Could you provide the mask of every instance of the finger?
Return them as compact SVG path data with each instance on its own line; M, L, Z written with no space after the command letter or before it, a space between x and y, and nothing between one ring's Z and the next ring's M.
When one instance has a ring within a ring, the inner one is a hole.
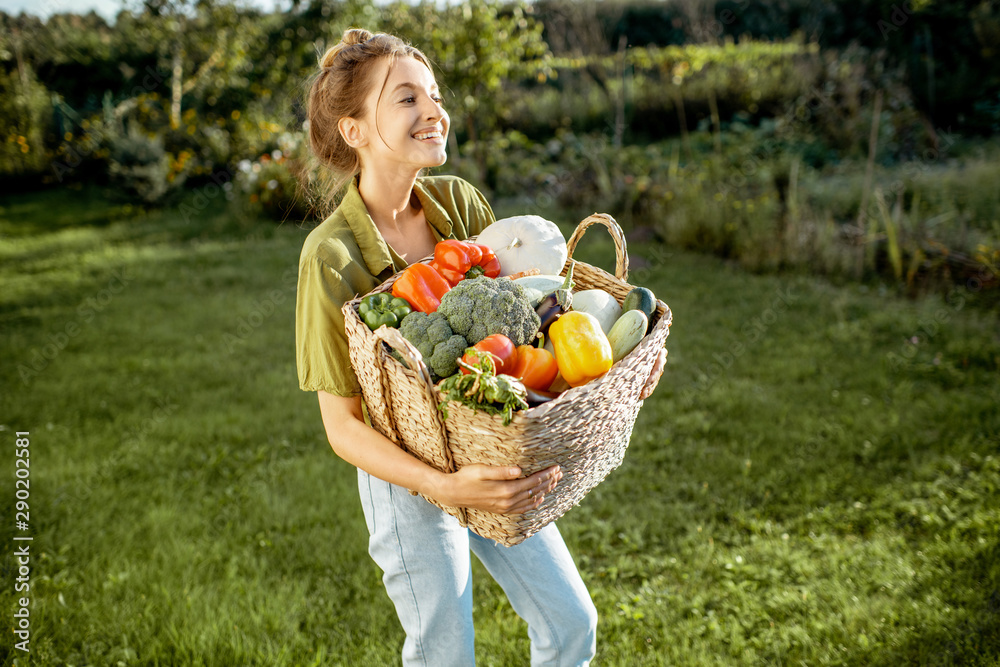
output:
M516 500L513 505L506 513L522 513L538 507L543 501L545 496L554 489L563 476L561 470L558 466L554 466L519 481L519 487L511 497Z
M480 479L487 480L496 480L500 481L515 480L521 476L522 472L520 468L515 466L508 467L502 466L494 466L476 465L479 470Z
M538 508L544 500L544 494L537 494L530 496L523 494L521 499L512 507L505 514L521 514Z
M532 486L527 489L527 494L529 498L535 498L542 497L554 490L556 486L562 478L562 471L556 471L550 477L540 479L538 483Z
M519 496L527 494L529 498L549 492L562 477L562 473L558 466L554 466L541 471L523 479L517 481L517 484L510 489L512 496Z
M652 369L650 374L640 393L639 400L644 400L652 394L656 387L665 369L666 351L662 350Z
M562 475L559 465L555 465L537 472L524 479L527 482L531 482L531 485L535 485L544 481Z
M648 398L654 391L657 385L657 381L651 381L646 384L643 388L639 396L640 400L644 400Z

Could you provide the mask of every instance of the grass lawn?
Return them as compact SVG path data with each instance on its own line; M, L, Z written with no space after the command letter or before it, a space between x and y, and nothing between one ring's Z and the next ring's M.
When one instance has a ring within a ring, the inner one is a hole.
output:
M5 665L396 665L403 636L370 558L353 468L335 458L326 442L314 396L298 390L294 362L295 267L306 229L232 216L219 198L189 196L186 208L150 213L104 202L99 191L61 191L0 199L0 426L7 480L14 481L16 432L30 432L30 529L16 531L13 483L3 491L3 626L15 630L19 597L30 596L30 653L0 644ZM1000 340L997 314L972 306L968 288L914 302L858 285L838 286L806 276L757 276L712 258L635 243L633 282L652 288L674 310L667 373L641 413L624 465L558 522L600 611L599 665L999 665L1000 650ZM500 590L477 564L474 595L480 665L526 665L528 638ZM586 235L576 257L610 267L610 244L596 230ZM30 544L30 591L14 592L18 569L13 550Z

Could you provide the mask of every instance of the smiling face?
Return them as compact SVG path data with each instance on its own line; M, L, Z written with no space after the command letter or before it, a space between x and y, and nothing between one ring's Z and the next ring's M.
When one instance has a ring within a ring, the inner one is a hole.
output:
M348 143L358 149L363 167L376 170L401 169L418 171L424 168L443 165L447 158L446 145L450 119L443 107L440 93L432 72L422 63L411 57L403 57L392 63L390 68L388 58L374 75L374 81L384 81L384 85L375 85L366 100L364 117L357 119L345 119L341 124L341 131Z

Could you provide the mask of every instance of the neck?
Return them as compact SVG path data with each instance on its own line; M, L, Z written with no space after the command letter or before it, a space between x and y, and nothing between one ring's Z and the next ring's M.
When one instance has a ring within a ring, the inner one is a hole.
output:
M411 199L417 173L413 172L380 173L376 174L362 169L360 176L358 189L371 217L380 231L399 232L407 220L411 219L415 212L411 203Z

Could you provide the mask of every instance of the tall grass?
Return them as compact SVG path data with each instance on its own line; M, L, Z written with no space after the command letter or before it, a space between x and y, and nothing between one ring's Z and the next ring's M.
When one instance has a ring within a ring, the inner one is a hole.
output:
M315 397L297 390L293 346L294 269L306 230L234 215L214 200L197 212L124 210L106 205L100 192L62 192L13 197L0 202L3 261L0 265L0 378L5 389L0 433L12 447L15 430L31 432L31 653L0 645L0 663L28 665L396 665L403 638L367 550L353 468L335 459L324 438ZM667 373L641 412L625 463L559 522L600 612L598 661L603 665L916 664L994 665L1000 646L1000 413L1000 344L995 313L974 308L963 292L911 302L855 285L837 287L817 278L749 274L731 264L660 244L632 245L632 281L652 288L674 311ZM501 667L528 662L527 634L495 584L477 564L473 580L479 663ZM588 232L578 250L578 259L610 267L613 253L599 232ZM14 499L8 485L0 504L7 518L0 537L12 545ZM7 575L0 602L9 627L17 596ZM46 347L72 322L80 328L58 352ZM23 380L36 349L48 363ZM576 220L566 213L556 219L568 229ZM8 549L3 572L15 572Z

